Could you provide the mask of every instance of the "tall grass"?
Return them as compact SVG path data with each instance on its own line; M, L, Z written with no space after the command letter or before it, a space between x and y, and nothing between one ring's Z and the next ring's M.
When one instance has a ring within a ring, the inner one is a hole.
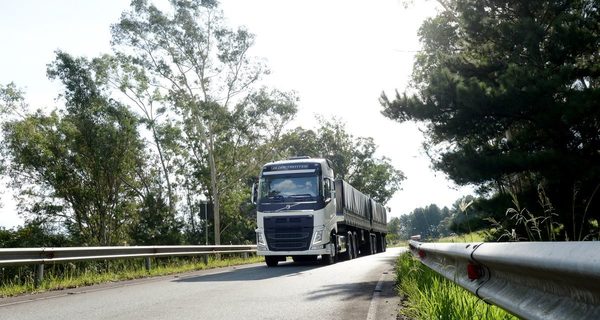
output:
M468 319L518 319L499 308L487 304L469 292L441 276L422 264L409 253L405 253L399 257L397 267L398 292L407 300L404 308L400 310L401 314L411 319L437 319L441 320Z
M541 183L537 188L538 203L543 211L531 212L526 208L522 208L515 193L508 192L512 198L513 207L507 209L505 214L506 218L502 221L498 221L493 218L488 218L484 219L492 224L492 228L487 232L485 238L489 241L558 241L562 240L569 241L596 241L600 240L600 231L599 222L596 218L588 217L590 206L600 189L600 183L594 190L588 199L584 200L578 199L578 192L577 188L574 189L572 201L572 226L567 226L560 222L560 217L550 199L547 195ZM575 208L579 208L583 205L583 212L577 213ZM580 222L575 218L580 216Z
M481 230L479 231L475 231L467 234L455 235L440 238L434 242L445 242L449 243L460 242L483 242L485 238L487 230Z
M200 257L183 258L165 258L153 259L153 264L149 272L145 268L144 259L138 259L69 263L46 266L44 279L37 289L34 285L34 268L30 266L19 267L12 270L0 269L0 297L7 297L27 293L34 293L71 288L103 283L165 275L244 264L255 263L264 261L263 257L252 256L246 259L232 256L218 260L210 258L206 264Z

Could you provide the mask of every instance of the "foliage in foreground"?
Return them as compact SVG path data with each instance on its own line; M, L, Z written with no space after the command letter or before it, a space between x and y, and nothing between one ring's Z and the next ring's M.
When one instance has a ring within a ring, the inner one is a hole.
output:
M200 257L184 258L165 258L153 260L151 270L147 271L145 268L144 259L109 261L99 261L61 264L46 267L44 280L37 289L34 285L34 266L19 267L11 280L5 273L5 267L0 270L0 297L8 297L26 293L38 293L53 290L59 290L104 283L181 273L207 269L262 262L264 257L253 256L247 259L236 257L225 258L218 260L210 258L206 265Z
M400 256L396 269L399 293L407 299L405 306L400 312L411 319L438 319L442 320L465 319L517 319L500 308L485 303L474 295L436 273L414 259L410 253L406 253Z
M452 235L445 237L440 238L434 242L444 242L451 243L460 242L458 243L465 242L484 242L486 235L493 231L487 230L481 230L479 231L475 231L471 233L457 235L457 234Z
M598 51L600 40L600 2L591 0L557 1L439 0L443 8L435 17L425 20L419 31L422 49L416 56L411 88L391 99L384 94L381 99L384 115L399 122L412 121L425 124L426 148L435 168L444 172L458 185L476 185L482 195L495 195L498 201L510 202L511 194L517 196L523 208L535 208L538 202L538 188L542 187L553 205L554 221L565 226L557 236L557 240L581 240L596 229L594 221L600 220L598 193L600 189L600 109L597 104L600 85ZM536 212L524 215L528 219L545 220Z

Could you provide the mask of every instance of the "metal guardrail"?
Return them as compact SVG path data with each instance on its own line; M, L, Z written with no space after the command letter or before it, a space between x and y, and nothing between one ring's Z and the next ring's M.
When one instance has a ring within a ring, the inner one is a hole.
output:
M66 247L44 248L0 248L0 266L35 264L45 264L76 261L131 258L150 257L185 256L204 255L211 254L256 252L256 245L227 245L213 246L191 245L189 246L134 246L112 247Z
M198 256L199 255L204 256L206 263L209 254L224 254L241 253L245 255L256 252L256 245L221 245L217 246L191 245L183 245L181 246L143 246L101 247L63 247L41 248L0 248L0 267L7 266L29 265L33 264L37 265L36 276L35 282L37 287L42 280L44 271L44 264L50 264L79 261L117 259L145 258L145 266L148 271L151 267L150 257Z
M425 243L410 241L409 246L412 252L420 258L422 263L481 298L485 302L496 305L519 317L527 319L600 319L600 242L530 242L508 243Z

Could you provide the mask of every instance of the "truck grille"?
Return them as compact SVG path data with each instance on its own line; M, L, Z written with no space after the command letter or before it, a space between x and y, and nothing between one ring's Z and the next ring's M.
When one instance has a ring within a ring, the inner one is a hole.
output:
M271 251L293 251L308 250L311 242L313 230L313 216L291 216L287 217L264 217L264 227L267 245Z

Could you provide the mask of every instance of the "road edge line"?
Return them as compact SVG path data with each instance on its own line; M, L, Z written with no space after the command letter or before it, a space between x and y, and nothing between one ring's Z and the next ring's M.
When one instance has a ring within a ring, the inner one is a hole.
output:
M376 286L374 290L372 298L369 307L367 315L366 320L376 320L377 318L377 303L379 296L380 298L383 283L386 273L382 273Z

